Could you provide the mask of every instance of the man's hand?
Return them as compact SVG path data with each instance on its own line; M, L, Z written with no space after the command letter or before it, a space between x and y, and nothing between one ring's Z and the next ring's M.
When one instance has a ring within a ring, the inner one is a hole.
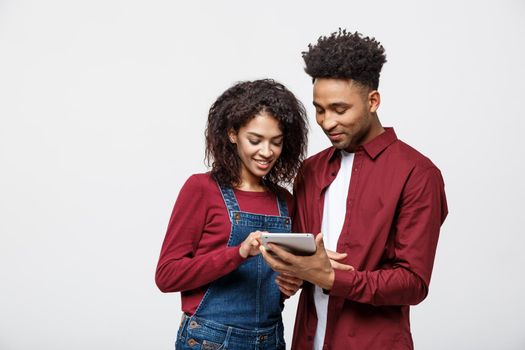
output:
M279 274L276 279L276 283L282 293L289 297L293 296L301 287L303 282L304 281L300 279L286 274Z
M353 266L347 265L339 262L337 261L343 259L348 255L345 253L340 253L329 250L326 250L327 254L330 259L330 262L333 268L336 269L346 271L354 270Z
M322 232L315 237L317 249L315 254L310 256L296 256L286 251L275 244L269 244L275 256L267 252L263 246L260 247L263 257L272 269L284 275L292 276L315 284L324 289L331 290L335 277L334 268L350 270L353 267L336 262L347 255L333 252L327 252L324 246ZM330 256L333 258L331 261Z

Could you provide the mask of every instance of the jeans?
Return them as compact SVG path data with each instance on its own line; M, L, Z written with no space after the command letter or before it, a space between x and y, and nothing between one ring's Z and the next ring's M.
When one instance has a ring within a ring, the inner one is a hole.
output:
M235 350L285 350L282 324L278 323L271 327L257 330L248 330L224 325L197 317L190 317L184 314L180 326L178 333L175 348L177 350L224 350L228 349Z

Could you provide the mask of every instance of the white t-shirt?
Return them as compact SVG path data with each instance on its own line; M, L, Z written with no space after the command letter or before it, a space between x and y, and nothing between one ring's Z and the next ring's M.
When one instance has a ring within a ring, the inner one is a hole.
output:
M338 240L343 226L346 213L346 203L351 176L354 157L354 153L349 153L341 150L341 167L335 179L325 191L324 200L324 205L321 232L323 233L323 237L325 248L329 250L336 251ZM321 350L323 347L326 328L328 302L330 297L323 292L322 288L315 286L314 293L314 299L318 320L316 332L314 340L314 350Z

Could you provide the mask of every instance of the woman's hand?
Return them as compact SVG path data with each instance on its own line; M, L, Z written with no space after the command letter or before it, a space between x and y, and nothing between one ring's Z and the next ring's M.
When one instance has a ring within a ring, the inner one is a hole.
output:
M256 231L249 234L247 238L240 244L239 249L239 253L243 258L247 258L250 256L254 256L260 254L259 246L262 244L260 240L262 232L260 231Z

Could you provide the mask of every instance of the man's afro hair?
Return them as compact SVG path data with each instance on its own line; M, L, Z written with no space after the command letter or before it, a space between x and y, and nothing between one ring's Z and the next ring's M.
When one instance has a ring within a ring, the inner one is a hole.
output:
M321 36L315 45L309 44L308 51L302 52L302 56L306 64L305 71L308 74L315 80L317 78L328 78L351 79L361 84L374 89L378 89L381 68L386 61L385 51L383 47L375 38L365 37L358 32L350 33L343 29L339 28L339 31L332 33L329 37Z

